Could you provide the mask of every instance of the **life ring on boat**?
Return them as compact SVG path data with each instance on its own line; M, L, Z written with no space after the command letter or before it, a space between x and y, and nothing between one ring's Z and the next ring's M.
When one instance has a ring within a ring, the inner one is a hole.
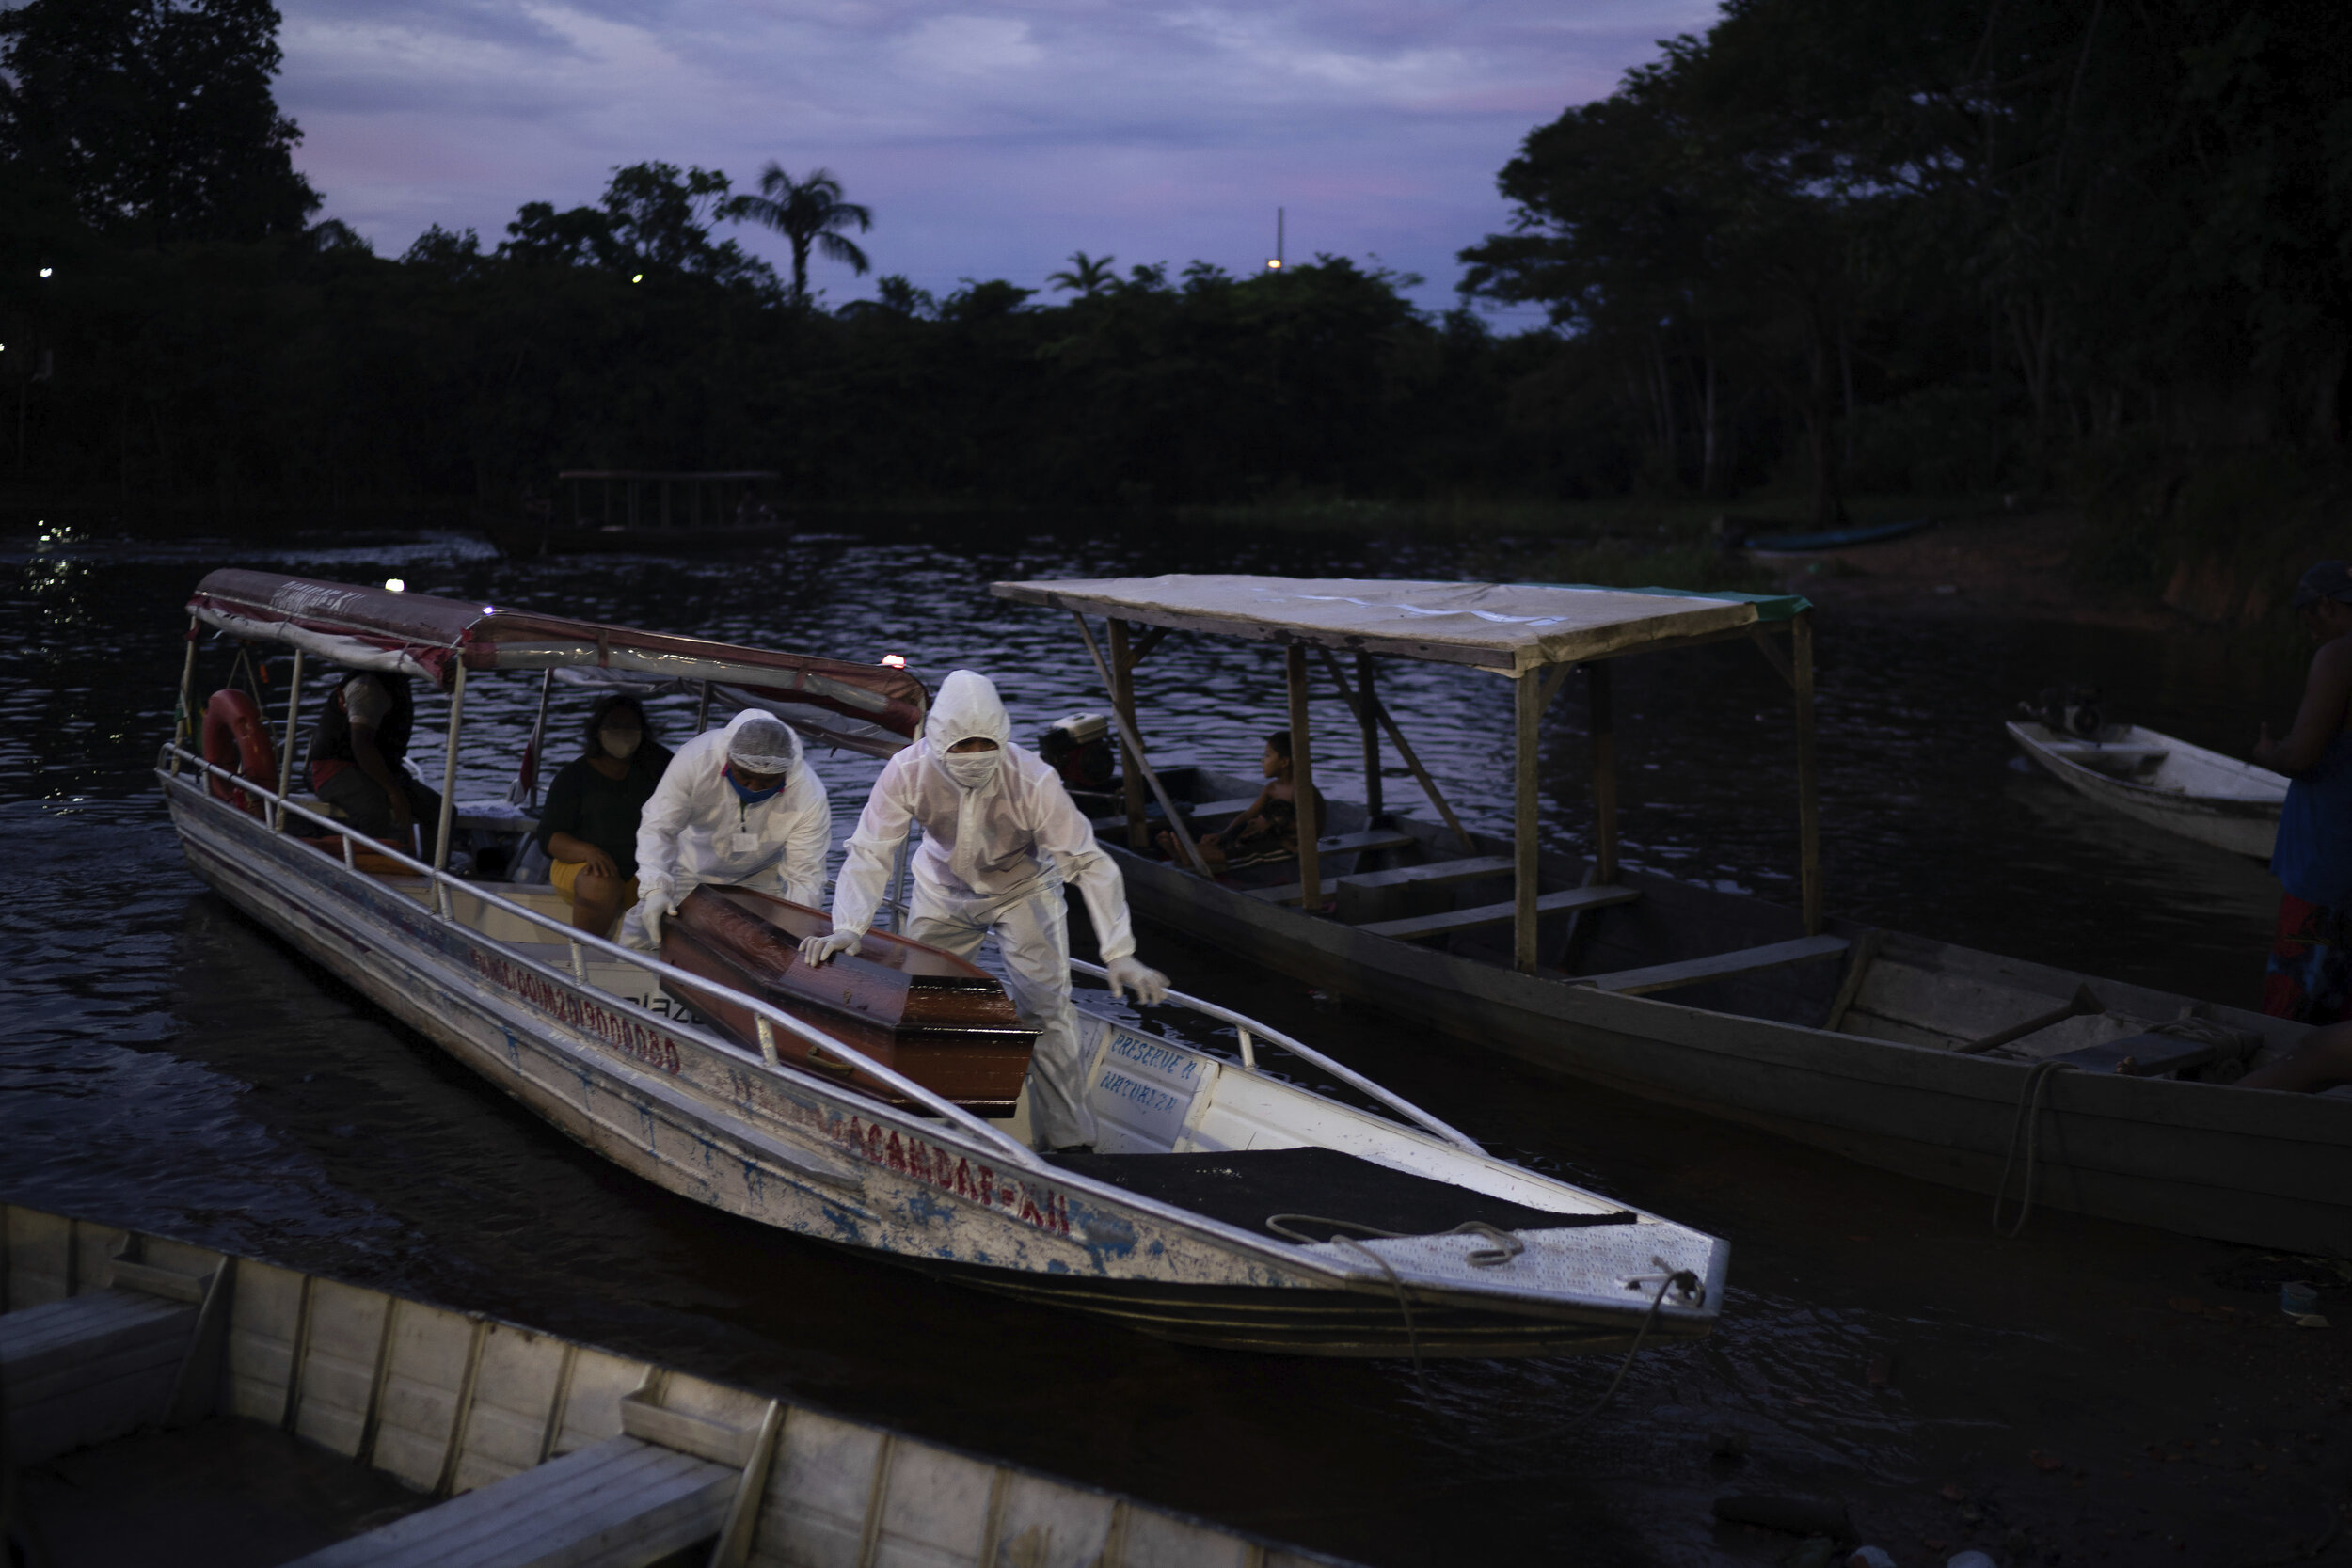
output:
M225 688L213 693L205 706L202 730L202 750L206 762L215 768L231 768L244 780L274 790L278 784L277 756L259 704L245 691ZM210 794L257 816L263 816L261 801L216 774L208 775Z

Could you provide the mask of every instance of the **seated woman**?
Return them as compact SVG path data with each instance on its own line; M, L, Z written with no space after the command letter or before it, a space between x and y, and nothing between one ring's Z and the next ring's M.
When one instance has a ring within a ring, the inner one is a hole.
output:
M574 928L608 937L621 913L638 900L635 850L641 813L668 767L671 752L651 740L644 712L635 698L616 694L598 702L586 723L587 752L560 769L549 787L536 836L552 860L550 882L572 899Z
M1262 772L1268 782L1251 803L1228 828L1203 836L1197 842L1212 874L1260 863L1295 857L1299 853L1300 831L1291 733L1285 729L1268 736L1262 762ZM1309 815L1319 836L1325 800L1316 789ZM1159 834L1160 847L1172 859L1181 853L1171 832Z

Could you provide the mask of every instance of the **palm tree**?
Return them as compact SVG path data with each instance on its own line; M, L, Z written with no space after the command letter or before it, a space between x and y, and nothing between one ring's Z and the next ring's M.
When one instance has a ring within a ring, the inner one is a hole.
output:
M1051 273L1045 281L1056 288L1077 293L1086 297L1092 297L1114 281L1112 269L1116 257L1108 255L1099 259L1091 259L1082 250L1071 254L1072 269Z
M777 162L771 160L760 176L760 195L742 195L729 204L728 217L755 221L786 236L792 249L792 302L799 307L808 303L807 261L813 246L828 258L850 265L858 276L871 270L866 254L841 231L852 227L860 233L869 230L873 220L870 207L843 200L842 183L830 169L816 168L804 180L794 181Z

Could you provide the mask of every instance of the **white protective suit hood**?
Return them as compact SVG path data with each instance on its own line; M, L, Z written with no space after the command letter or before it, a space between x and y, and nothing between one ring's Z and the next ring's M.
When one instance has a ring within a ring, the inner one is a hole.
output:
M990 677L965 669L951 673L942 684L925 723L924 736L935 756L945 756L952 746L973 737L995 740L1000 752L1012 742L1011 721Z

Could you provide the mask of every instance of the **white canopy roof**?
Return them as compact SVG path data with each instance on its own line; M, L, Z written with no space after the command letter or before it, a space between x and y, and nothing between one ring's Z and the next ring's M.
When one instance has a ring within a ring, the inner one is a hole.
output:
M1513 674L1542 666L1589 660L1652 647L1734 634L1763 620L1784 619L1806 607L1803 598L1568 585L1302 578L1233 575L1172 574L1148 578L997 582L991 589L998 597L1192 631L1395 655L1480 667Z

